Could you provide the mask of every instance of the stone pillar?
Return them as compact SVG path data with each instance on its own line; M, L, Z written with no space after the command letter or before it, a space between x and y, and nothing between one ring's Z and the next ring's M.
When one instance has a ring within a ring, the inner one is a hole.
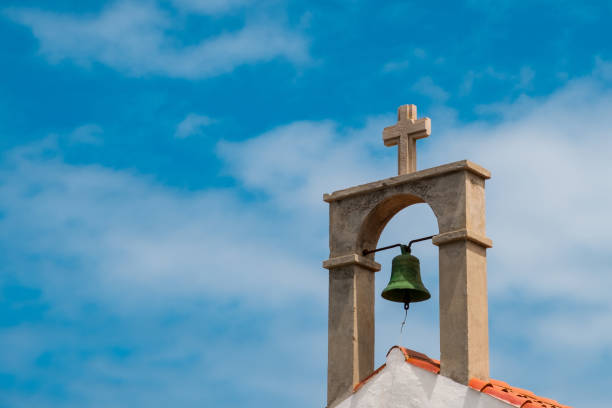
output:
M374 368L374 272L380 270L380 264L355 254L330 259L324 262L324 267L329 269L329 305L328 328L328 391L327 400L328 406L335 402L341 401L345 395L349 394L355 385L370 374Z
M488 380L489 376L488 308L487 291L486 249L492 246L491 240L485 236L485 202L484 183L488 175L483 176L473 173L465 173L464 192L458 202L464 209L464 213L460 218L462 228L448 232L441 233L434 237L433 243L439 247L440 358L441 364L441 374L466 385L472 377Z
M491 246L485 240L473 239L466 233L462 235L449 237L446 233L436 237L434 243L439 246L439 260L440 348L441 374L463 384L468 384L470 378L474 377L486 380L489 378L488 319L486 271L486 248Z

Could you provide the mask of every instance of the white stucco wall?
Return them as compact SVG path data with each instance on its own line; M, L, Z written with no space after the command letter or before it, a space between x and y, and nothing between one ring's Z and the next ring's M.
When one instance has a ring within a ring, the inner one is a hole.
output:
M334 408L494 408L507 408L514 406L466 386L455 382L443 376L435 374L405 362L404 354L396 347L388 354L386 367L371 379L355 393L339 404Z

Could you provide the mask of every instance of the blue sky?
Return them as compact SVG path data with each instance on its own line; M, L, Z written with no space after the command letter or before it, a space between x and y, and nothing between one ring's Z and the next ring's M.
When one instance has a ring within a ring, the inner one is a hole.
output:
M395 150L382 146L381 128L394 123L397 106L411 102L432 119L433 135L419 143L419 169L468 158L488 168L494 176L487 184L488 234L495 244L488 255L492 377L575 406L608 407L612 357L611 243L612 173L612 57L611 2L509 1L426 2L177 0L103 2L3 0L0 9L0 136L0 407L203 407L323 406L325 399L327 307L327 272L320 267L327 254L328 213L321 194L396 174ZM413 306L401 336L402 307L377 300L377 365L390 347L398 343L438 357L437 248L423 243L417 251L433 301ZM401 211L384 232L379 244L390 244L437 232L434 214L423 204ZM388 268L377 275L377 292L386 284ZM376 255L385 267L395 253Z

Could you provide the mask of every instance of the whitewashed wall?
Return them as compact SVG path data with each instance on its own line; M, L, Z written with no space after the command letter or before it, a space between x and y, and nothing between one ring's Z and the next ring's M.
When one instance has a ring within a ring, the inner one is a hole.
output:
M391 351L387 358L387 366L372 378L355 393L339 404L334 408L477 408L504 408L513 407L513 405L477 391L467 386L455 382L445 377L414 366L406 362L403 353L397 348Z

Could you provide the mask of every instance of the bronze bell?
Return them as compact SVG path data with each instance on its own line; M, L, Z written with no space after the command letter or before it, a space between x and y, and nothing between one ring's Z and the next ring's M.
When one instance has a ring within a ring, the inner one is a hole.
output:
M409 303L423 301L428 299L432 296L422 282L420 272L420 263L418 258L410 254L410 250L409 246L401 245L402 254L395 257L392 261L392 269L390 281L381 294L383 298L390 301L404 303L407 310Z

